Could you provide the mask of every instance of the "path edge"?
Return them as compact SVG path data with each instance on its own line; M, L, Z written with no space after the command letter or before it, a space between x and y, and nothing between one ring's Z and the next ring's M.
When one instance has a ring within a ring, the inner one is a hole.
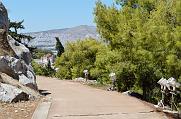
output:
M47 98L43 99L41 103L39 103L34 112L31 119L47 119L48 117L49 111L51 107L52 103L52 98L50 97L45 97Z

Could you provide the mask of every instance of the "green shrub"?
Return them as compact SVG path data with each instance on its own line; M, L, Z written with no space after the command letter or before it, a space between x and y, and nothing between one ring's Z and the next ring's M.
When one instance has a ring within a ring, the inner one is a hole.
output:
M52 76L50 77L54 76L55 70L51 68L51 67L47 65L48 66L43 66L39 64L34 61L32 61L32 66L36 75L47 76Z
M64 79L73 79L79 77L84 77L83 70L85 70L85 69L90 71L94 66L94 63L96 59L96 55L100 50L105 49L106 49L106 46L103 44L93 39L88 39L81 41L79 40L75 42L69 43L67 44L65 48L65 52L60 56L62 57L57 58L55 65L55 66L59 68L59 70L56 74L57 77Z
M134 90L142 93L144 99L151 102L155 102L159 97L158 90L160 88L157 82L161 77L170 78L168 77L173 77L177 79L181 76L181 56L180 51L181 41L181 33L180 35L181 27L181 17L179 14L181 11L181 9L178 4L180 4L178 0L171 2L166 1L146 0L133 0L124 2L121 0L116 0L117 6L121 5L121 9L120 9L114 5L110 6L106 5L100 1L97 2L94 10L95 20L99 34L105 40L107 44L110 48L110 51L99 54L96 57L96 61L95 65L96 71L104 73L99 76L101 80L106 79L105 74L107 75L111 72L115 72L117 76L117 86L120 91L130 90ZM95 77L99 74L92 71Z
M71 74L71 70L65 66L59 67L60 69L56 72L55 76L60 79L71 79L72 78Z

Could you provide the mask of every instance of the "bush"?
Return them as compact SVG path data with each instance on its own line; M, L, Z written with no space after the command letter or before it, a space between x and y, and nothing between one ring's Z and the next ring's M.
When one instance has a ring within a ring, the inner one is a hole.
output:
M53 69L49 66L48 65L46 66L45 67L39 64L34 61L32 61L32 66L36 75L47 76L54 76L55 71L53 70L55 69Z
M157 85L157 81L162 77L168 78L173 77L177 79L181 76L181 59L180 48L181 44L180 42L181 36L180 32L181 28L181 18L179 14L181 10L181 8L176 4L180 4L178 0L171 2L166 1L146 0L134 0L123 2L121 0L117 0L117 5L121 5L121 9L120 9L114 5L112 6L107 6L100 1L96 2L96 7L94 12L97 29L100 35L106 42L110 49L107 53L108 54L104 53L96 57L96 71L102 72L101 80L105 79L108 74L112 71L116 73L117 77L117 85L119 90L123 91L131 89L141 92L145 100L152 102L159 98L157 90L161 88ZM94 75L98 74L92 71Z
M58 78L63 79L72 79L71 72L71 70L65 66L61 66L59 67L60 69L56 72L55 76Z
M94 63L96 59L96 54L103 49L107 48L106 47L106 46L99 42L93 39L88 39L81 41L79 40L75 42L69 43L67 44L65 48L65 52L60 56L62 57L57 58L55 65L55 66L59 68L59 70L56 74L56 75L58 78L69 79L73 79L75 78L84 76L83 71L85 69L90 71L94 66Z

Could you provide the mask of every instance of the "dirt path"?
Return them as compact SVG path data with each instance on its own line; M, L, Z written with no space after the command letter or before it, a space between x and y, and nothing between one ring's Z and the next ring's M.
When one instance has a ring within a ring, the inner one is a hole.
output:
M47 90L51 93L50 95L53 99L52 105L49 112L48 119L165 119L165 117L158 113L152 111L154 110L145 105L140 101L134 98L127 96L121 94L116 92L110 92L102 90L96 89L77 83L75 83L68 81L57 80L55 79L43 77L38 77L38 80L37 80L39 88L43 90Z

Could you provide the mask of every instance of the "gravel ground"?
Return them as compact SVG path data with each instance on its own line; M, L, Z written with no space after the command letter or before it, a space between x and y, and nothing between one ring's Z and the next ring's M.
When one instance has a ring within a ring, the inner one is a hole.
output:
M16 103L11 103L13 104L7 103L0 103L0 119L31 119L32 116L37 106L41 100L39 99L38 99L34 101L28 101Z

